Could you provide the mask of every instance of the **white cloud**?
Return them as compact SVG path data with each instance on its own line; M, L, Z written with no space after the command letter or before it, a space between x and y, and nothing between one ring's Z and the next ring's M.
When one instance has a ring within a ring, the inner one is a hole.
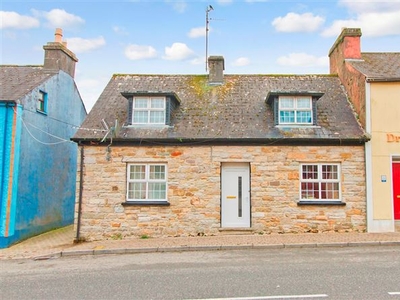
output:
M363 36L379 36L396 35L400 34L400 0L399 1L387 3L375 11L371 11L376 3L365 2L367 8L361 9L361 13L356 12L357 16L353 19L341 20L335 20L330 27L326 28L321 35L327 37L339 35L343 27L348 27L361 28ZM357 8L360 4L360 2L351 3L346 1L346 5L352 10Z
M188 59L194 56L195 55L194 53L186 44L182 43L173 43L171 47L165 47L165 55L163 58L167 60L183 60Z
M83 101L85 105L87 112L89 112L99 97L102 90L106 85L108 80L110 79L106 78L95 78L81 79L77 75L76 82Z
M284 66L297 67L325 67L329 65L329 58L324 56L325 57L318 57L304 53L292 53L286 56L282 56L277 59L277 63L280 65Z
M315 16L311 13L298 14L290 12L286 16L282 17L275 18L272 23L276 30L280 32L311 32L315 31L324 23L325 19L319 16Z
M192 28L188 34L189 37L192 38L204 37L206 34L206 28L204 27L195 27L197 28ZM210 27L209 30L210 31L211 31Z
M52 9L52 10L48 12L42 11L32 10L33 14L37 16L38 17L42 17L46 19L47 21L47 26L53 28L73 28L84 24L85 22L81 17L71 14L62 9Z
M204 64L204 66L206 62L204 57L197 57L193 59L189 62L193 65L197 65Z
M179 13L184 13L187 7L187 3L186 2L181 0L181 1L166 0L166 3L168 3L172 5L173 9Z
M237 59L231 64L234 66L246 66L250 64L250 62L249 58L245 57L241 57Z
M117 26L113 26L112 28L115 33L119 35L123 35L124 36L129 35L128 30L127 32L126 28Z
M384 0L340 0L339 3L341 5L348 8L351 11L356 12L360 14L372 12L378 13L381 12L400 11L400 0L390 0L392 1Z
M106 43L105 39L101 36L100 37L91 39L86 39L75 37L77 38L70 38L66 39L67 41L68 48L75 53L80 53L89 52L96 49L100 48L106 44Z
M221 5L228 5L232 3L234 1L232 0L217 0L217 3Z
M131 44L125 48L125 55L128 59L133 60L149 59L157 56L157 52L152 46Z
M33 17L21 15L15 12L5 11L0 11L0 29L8 29L6 28L15 29L27 29L39 27L40 23L38 20Z

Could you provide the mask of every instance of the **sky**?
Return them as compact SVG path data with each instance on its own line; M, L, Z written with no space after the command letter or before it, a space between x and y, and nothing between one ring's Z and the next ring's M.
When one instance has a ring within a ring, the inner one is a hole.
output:
M79 61L76 66L75 80L88 113L114 74L206 74L206 55L223 55L225 62L225 74L329 74L328 53L343 27L362 28L361 52L400 52L400 0L351 0L322 0L318 1L272 0L221 0L217 1L189 0L118 1L90 0L48 1L2 0L0 6L1 55L0 65L42 65L44 57L43 45L54 41L55 28L61 28L68 48L75 53Z

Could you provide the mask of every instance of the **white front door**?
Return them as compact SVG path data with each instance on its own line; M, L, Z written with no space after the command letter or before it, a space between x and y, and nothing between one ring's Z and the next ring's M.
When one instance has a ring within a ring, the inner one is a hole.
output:
M250 227L250 188L249 163L222 163L221 196L221 227Z

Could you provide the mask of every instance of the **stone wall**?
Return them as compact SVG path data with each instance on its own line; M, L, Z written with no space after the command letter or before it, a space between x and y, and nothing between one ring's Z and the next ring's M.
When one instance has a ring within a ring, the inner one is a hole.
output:
M81 239L89 240L137 238L145 235L151 237L214 235L220 234L220 178L221 162L248 162L251 167L251 216L252 232L259 234L313 232L365 232L366 226L364 147L360 146L248 146L144 147L111 146L111 152L107 153L105 146L85 146L83 194L80 233ZM159 162L168 164L168 196L169 206L121 206L126 198L126 175L128 162ZM319 205L298 205L299 195L299 175L301 163L341 163L341 187L343 206ZM79 193L78 188L75 221L76 228Z

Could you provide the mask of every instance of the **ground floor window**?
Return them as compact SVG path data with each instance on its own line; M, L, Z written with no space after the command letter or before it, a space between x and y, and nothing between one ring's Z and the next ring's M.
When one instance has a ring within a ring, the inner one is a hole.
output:
M128 164L127 177L127 201L167 201L167 168L166 164Z
M315 200L322 201L340 201L340 177L340 164L302 164L300 172L300 201L311 201Z

